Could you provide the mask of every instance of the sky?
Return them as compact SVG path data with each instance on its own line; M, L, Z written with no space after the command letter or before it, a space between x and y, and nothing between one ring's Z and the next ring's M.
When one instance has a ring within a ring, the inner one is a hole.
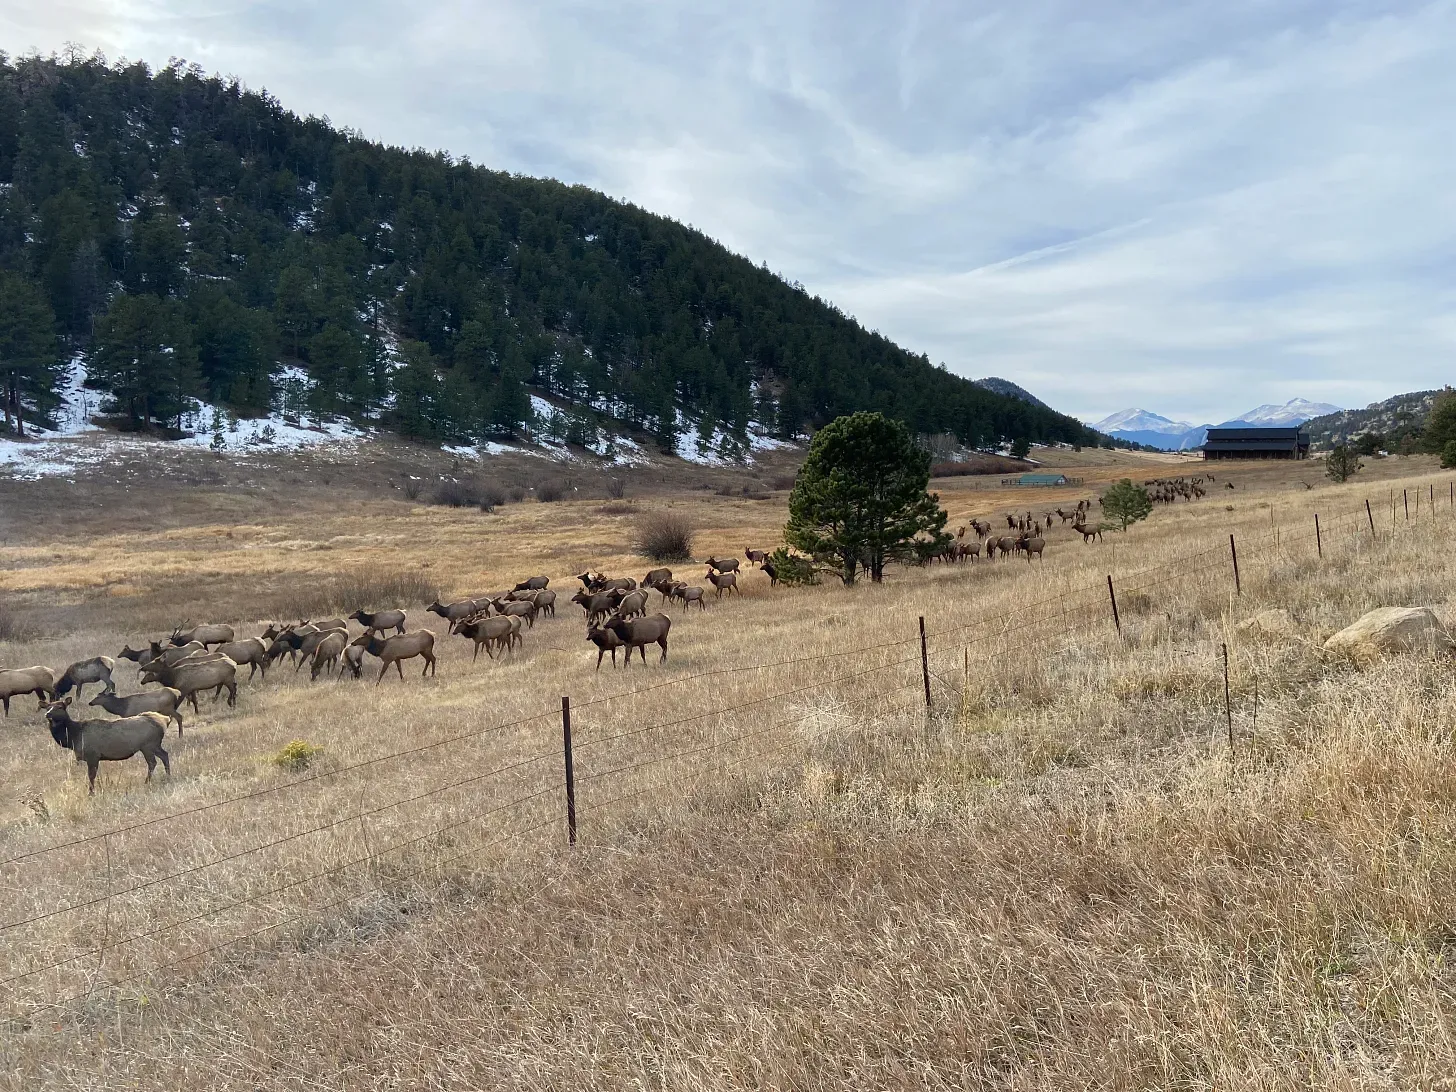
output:
M958 374L1011 378L1060 410L1091 420L1134 405L1191 422L1222 421L1256 405L1300 397L1350 407L1451 381L1456 350L1456 1L1248 0L1190 3L1159 0L740 1L729 6L624 0L256 2L214 0L0 0L0 47L13 55L75 47L159 66L176 56L272 93L286 106L393 144L444 150L486 166L587 185L689 224Z

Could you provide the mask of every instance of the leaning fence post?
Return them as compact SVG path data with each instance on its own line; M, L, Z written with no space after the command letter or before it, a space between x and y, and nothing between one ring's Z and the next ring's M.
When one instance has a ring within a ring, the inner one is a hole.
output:
M1402 489L1402 498L1404 507L1405 519L1408 523L1410 519L1410 509L1408 493L1408 489Z
M1314 519L1317 542L1317 553L1318 557L1322 558L1322 540L1318 513L1314 513Z
M1112 612L1116 628L1120 633L1120 618L1116 601L1112 578L1110 574L1107 575L1107 583Z
M1235 541L1235 536L1231 533L1229 537L1233 570L1236 587L1236 595L1241 595L1241 585L1237 557Z
M1365 501L1365 505L1367 510L1367 516L1372 534L1372 538L1376 538L1376 533L1373 521L1373 515L1368 497Z
M1229 677L1229 664L1227 643L1222 643L1223 668L1225 688L1225 700L1227 727L1228 741L1231 752L1234 745L1234 733L1231 709L1231 695Z
M570 700L568 696L563 696L561 700L567 827L569 845L575 846L577 839L577 825L575 799L574 766L571 731Z
M931 708L931 699L930 676L928 665L928 649L924 616L919 616L919 631L925 704L928 712Z

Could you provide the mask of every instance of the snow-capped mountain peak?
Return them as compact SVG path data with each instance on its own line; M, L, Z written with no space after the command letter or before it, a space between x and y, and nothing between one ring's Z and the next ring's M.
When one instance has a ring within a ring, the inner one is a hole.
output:
M1119 412L1093 424L1092 427L1105 433L1116 431L1146 431L1171 434L1185 432L1192 428L1191 424L1184 422L1177 422L1152 412L1135 408L1132 408Z
M1300 398L1295 398L1282 405L1266 404L1239 415L1235 420L1254 425L1272 427L1299 425L1313 418L1339 412L1341 408L1330 404L1313 402Z

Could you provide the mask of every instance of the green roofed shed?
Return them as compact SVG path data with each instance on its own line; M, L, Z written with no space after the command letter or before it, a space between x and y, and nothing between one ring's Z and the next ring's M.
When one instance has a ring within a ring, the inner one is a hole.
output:
M1018 484L1024 486L1052 486L1068 484L1065 474L1050 473L1024 473L1018 480Z

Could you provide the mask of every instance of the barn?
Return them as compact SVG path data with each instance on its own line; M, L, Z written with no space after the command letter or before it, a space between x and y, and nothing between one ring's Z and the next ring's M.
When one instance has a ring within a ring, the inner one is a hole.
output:
M1310 443L1309 434L1296 427L1232 427L1228 428L1209 428L1202 449L1204 459L1303 459L1308 457Z

